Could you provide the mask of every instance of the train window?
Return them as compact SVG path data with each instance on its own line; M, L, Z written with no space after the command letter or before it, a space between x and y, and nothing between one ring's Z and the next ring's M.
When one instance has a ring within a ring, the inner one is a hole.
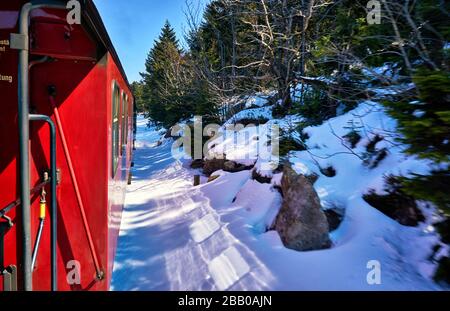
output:
M128 136L129 122L129 118L128 114L129 106L128 96L126 96L125 114L126 125L125 130L125 140L124 144L126 145L128 142Z
M134 125L135 127L134 120L135 113L134 102L134 97L132 96L130 100L129 113L129 119L130 125L129 129L131 129L131 138L129 148L130 155L132 154L132 150L134 143Z
M125 93L123 93L122 100L122 145L126 145L127 143L128 122L128 106L127 97Z
M120 91L118 86L116 82L113 83L112 114L112 169L112 173L114 177L118 167L119 159L120 146L119 125L119 121L120 99Z
M121 136L120 140L121 146L120 151L120 155L123 155L123 149L124 131L125 126L124 121L124 116L125 98L125 94L122 90L121 97L121 113L120 117L121 123Z

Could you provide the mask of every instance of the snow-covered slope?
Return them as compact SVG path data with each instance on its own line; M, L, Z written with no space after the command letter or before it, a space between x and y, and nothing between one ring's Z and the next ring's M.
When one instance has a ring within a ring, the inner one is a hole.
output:
M133 184L128 188L127 203L125 207L113 277L113 289L118 290L353 290L433 290L439 288L430 278L434 268L427 259L430 254L430 246L437 241L437 236L427 222L416 228L403 226L368 205L360 196L370 188L381 189L384 173L424 172L430 168L428 162L403 155L401 147L390 146L388 155L375 169L370 169L358 158L370 138L376 133L395 134L395 122L387 116L378 104L366 101L352 111L329 121L320 126L307 128L309 151L291 153L289 158L298 172L315 172L320 176L315 186L324 207L338 206L346 210L346 215L340 227L330 234L335 245L329 250L298 252L285 248L276 232L267 230L283 202L281 196L274 186L280 181L280 173L273 176L272 184L261 184L251 179L251 171L232 173L220 171L214 173L218 178L208 184L203 177L201 186L192 187L193 174L198 172L189 168L189 162L176 162L170 155L170 140L159 146L155 143L159 138L158 133L145 127L145 121L140 117L138 132L138 149L136 153ZM348 122L363 122L367 132L352 153L338 137L349 131ZM234 154L234 160L247 162L246 155L253 153L253 163L258 160L258 152L251 140L243 140L251 144L239 146L246 152ZM367 279L372 261L378 261L381 271L381 285L370 285ZM317 165L333 165L337 173L336 177L327 177L321 174ZM213 149L225 150L230 147L220 142ZM270 120L282 124L291 124L290 117L285 120ZM424 208L428 220L432 218L433 210Z
M223 212L224 216L228 217L231 227L240 232L239 236L245 236L246 230L253 235L250 241L263 253L268 254L265 262L272 262L271 267L278 270L276 274L282 282L278 285L284 289L390 289L427 289L438 288L431 280L435 265L429 261L432 246L440 241L431 224L438 216L434 214L434 209L423 204L423 211L427 216L427 222L415 227L404 227L370 206L362 199L362 195L372 189L382 192L384 184L384 177L390 174L407 176L412 173L426 174L433 167L431 162L403 154L404 146L395 144L396 130L396 122L386 114L383 107L375 102L367 101L361 103L357 108L345 114L327 121L320 126L307 128L303 131L310 137L306 143L309 150L290 153L289 160L297 172L308 175L314 173L320 176L315 186L324 209L338 207L346 211L346 215L340 227L330 235L334 243L333 249L311 252L300 253L283 248L276 232L261 233L260 228L264 227L274 214L271 199L265 206L267 216L255 224L251 214L233 219L237 214L236 209L245 215L246 210L258 205L258 213L263 214L264 204L258 199L272 192L273 188L258 189L253 181L242 188L230 212ZM248 135L253 138L247 145L236 145L236 139L227 150L227 140L213 147L216 152L224 151L228 158L241 163L245 160L236 157L234 152L227 153L228 150L246 150L245 155L251 154L254 160L258 151L254 142L264 138L266 134L264 127L258 134L254 128L237 132L238 136ZM363 162L368 144L377 134L386 138L374 146L378 149L387 148L389 154L373 169ZM381 264L382 276L383 280L381 285L369 285L365 278L368 263L375 260ZM354 149L342 138L353 129L359 129L362 138ZM321 173L321 168L333 167L336 171L336 177L327 177ZM274 185L278 185L282 174L277 174L272 181ZM227 184L227 177L221 176L215 183ZM213 185L206 185L202 189L209 189ZM272 125L272 119L265 127ZM219 191L210 196L220 195ZM266 170L261 175L268 175Z

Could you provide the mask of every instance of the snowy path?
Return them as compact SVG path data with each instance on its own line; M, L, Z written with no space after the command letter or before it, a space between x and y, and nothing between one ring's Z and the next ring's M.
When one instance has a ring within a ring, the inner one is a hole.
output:
M140 132L138 136L138 149L135 154L135 165L132 185L128 187L127 199L122 221L120 238L115 263L112 288L118 290L223 290L268 289L260 279L267 272L258 267L258 260L246 246L238 242L219 219L217 213L211 208L209 200L199 191L194 189L191 183L193 179L188 170L183 168L181 164L172 160L169 143L158 147L150 141L155 141L161 137L152 132Z
M422 262L422 258L411 258L408 250L421 249L421 241L429 238L416 228L406 228L389 219L357 198L349 198L355 201L340 229L331 234L336 245L328 250L308 252L297 252L284 248L276 232L264 232L261 219L272 213L271 206L279 205L280 195L268 184L261 184L251 180L249 171L232 174L225 174L213 182L193 188L193 171L172 158L170 141L158 147L156 143L162 134L145 127L145 120L140 118L138 124L137 147L133 172L133 183L129 186L121 226L111 288L115 290L429 290L438 288L435 284L422 277L413 265L413 261ZM373 286L367 283L367 263L373 259L381 262L382 284ZM416 235L424 235L423 239L418 240Z

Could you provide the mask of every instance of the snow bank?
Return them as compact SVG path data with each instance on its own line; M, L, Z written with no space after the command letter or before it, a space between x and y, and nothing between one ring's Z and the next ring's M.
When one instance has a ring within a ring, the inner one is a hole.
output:
M223 220L229 223L229 230L242 242L249 246L280 282L271 286L275 289L338 290L428 290L440 288L430 279L436 266L428 260L432 248L439 240L434 230L430 230L432 217L427 217L428 221L415 228L404 227L367 204L361 197L370 189L375 189L379 192L383 190L385 176L390 174L407 176L413 173L426 174L431 170L432 162L403 154L404 147L394 142L397 136L396 121L389 117L381 105L372 101L365 101L352 111L327 121L320 126L309 127L304 130L310 137L307 141L308 151L293 152L289 159L297 173L308 174L315 173L320 177L314 185L324 209L338 207L346 211L345 219L338 229L331 233L333 249L301 253L284 248L276 232L266 232L281 205L281 197L272 186L280 184L282 174L275 174L270 170L261 170L259 166L258 151L252 138L249 144L235 144L233 151L227 148L228 140L216 145L211 149L226 151L227 157L241 163L241 156L252 153L256 162L256 168L266 176L273 176L272 184L261 184L253 180L239 179L239 191L234 202L228 205L215 203L230 187L235 186L234 175L242 177L244 173L232 174L221 174L221 178L202 188ZM373 169L363 163L367 145L377 134L386 138L375 145L375 149L387 148L389 154ZM382 280L381 285L370 285L366 278L370 261L381 264ZM353 130L358 131L362 138L354 149L343 137ZM251 138L265 134L264 127L258 135L254 128L232 133L238 137L246 134ZM337 174L333 177L323 176L321 168L333 167ZM268 124L276 123L286 126L291 116L284 120L271 120ZM433 215L435 209L428 207L425 212ZM294 123L302 120L297 118ZM238 190L233 188L233 194Z
M117 290L365 290L441 290L431 279L435 266L426 259L430 254L430 247L438 242L438 237L430 222L435 217L433 208L421 207L429 221L415 228L402 226L367 204L361 196L371 188L381 191L383 187L383 175L391 174L427 173L432 163L402 154L403 148L394 143L396 135L396 122L387 115L381 105L367 100L352 111L330 120L319 126L305 128L310 137L307 141L308 151L294 152L289 158L298 173L316 173L319 177L315 186L324 208L339 207L345 210L345 217L339 228L331 233L333 247L327 250L299 252L285 248L276 232L268 231L282 203L282 197L275 187L279 185L282 175L267 169L266 173L273 177L271 184L263 184L251 179L251 171L232 173L220 171L213 173L219 178L196 187L191 186L194 172L186 164L180 165L170 156L170 144L155 145L161 134L155 129L146 127L143 119L139 119L133 183L128 189L113 276L113 288ZM257 132L255 128L231 131L231 136L221 141L213 141L210 146L214 152L225 151L227 157L245 164L247 156L254 155L253 163L260 169L257 141L267 135L267 127L275 123L287 128L302 119L290 116L282 120L271 120ZM388 147L388 156L371 170L362 162L368 142L377 134L386 137L375 148ZM360 132L362 139L353 149L341 137L353 129ZM381 274L380 284L372 284L368 278L375 262L379 266ZM331 165L336 171L336 177L324 176L320 169ZM234 138L236 143L233 150L230 146Z
M278 156L273 151L273 146L274 140L278 138L282 131L291 132L304 119L298 116L291 115L281 119L272 119L272 107L264 107L245 110L238 113L224 124L220 129L220 133L217 138L209 142L208 146L210 157L219 156L225 156L227 160L231 160L243 165L250 166L257 164L258 168L264 175L269 176L272 170L278 166L279 160ZM246 126L239 124L239 120L248 119L258 119L260 118L268 119L268 123L257 125L251 124Z

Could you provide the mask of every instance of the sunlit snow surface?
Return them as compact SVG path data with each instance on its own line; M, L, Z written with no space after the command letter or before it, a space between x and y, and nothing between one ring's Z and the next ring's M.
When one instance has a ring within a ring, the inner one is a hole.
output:
M112 289L117 290L225 290L270 289L269 284L275 280L270 272L247 245L243 243L229 231L227 222L221 221L220 216L211 205L210 199L198 188L192 188L193 173L172 159L170 151L172 146L168 143L158 147L154 144L162 136L146 127L146 121L139 119L133 183L128 189L113 273ZM249 172L234 175L228 183L234 183L234 187L224 187L221 199L224 205L230 204L242 185L249 179Z
M331 234L335 245L329 250L306 252L298 252L286 249L282 244L277 233L272 231L265 233L281 205L281 195L268 184L261 184L252 180L249 171L236 173L216 172L220 177L212 182L198 187L192 187L194 171L188 168L186 163L176 162L171 156L171 142L167 141L161 146L156 145L162 134L146 126L146 120L139 118L133 182L128 188L114 268L111 289L116 290L430 290L439 288L428 278L430 266L425 259L430 244L437 240L434 234L420 228L406 228L391 220L366 204L360 197L362 189L371 186L377 188L378 177L371 176L371 185L361 184L369 181L361 177L349 175L340 177L336 184L322 176L317 185L319 194L324 201L335 198L348 203L347 217L341 227ZM369 285L367 281L367 262L377 259L381 264L381 285ZM355 168L358 164L349 165L351 174L360 174L363 170ZM353 194L346 188L355 183L359 184ZM296 158L307 162L307 158L300 154ZM342 168L338 166L338 171L346 168L345 162L342 158ZM314 152L327 152L327 148L322 147ZM275 175L273 182L279 182L280 175ZM312 142L317 137L311 129ZM383 114L377 113L374 118L378 120ZM340 189L336 188L338 183L344 183ZM325 137L330 145L332 138ZM343 119L335 122L348 122ZM301 170L299 163L295 168Z

